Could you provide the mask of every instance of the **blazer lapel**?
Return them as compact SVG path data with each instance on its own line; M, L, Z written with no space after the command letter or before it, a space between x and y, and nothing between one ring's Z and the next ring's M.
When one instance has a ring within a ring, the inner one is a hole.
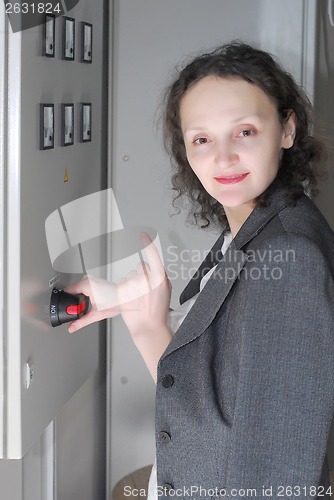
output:
M214 272L199 295L194 304L167 348L161 359L177 349L193 340L203 333L211 323L225 300L234 283L238 277L247 260L247 253L242 248L253 239L269 222L275 216L288 205L293 202L288 196L286 191L277 179L272 186L272 191L267 206L256 206L232 241L222 259L218 264ZM202 276L200 270L204 268L207 263L207 258L195 274L200 277L184 290L181 295L183 299L190 297L199 291L199 283ZM211 249L210 256L215 255L218 248L222 245L224 238L222 234Z
M179 301L181 305L200 291L200 283L203 276L208 272L210 268L219 263L222 258L221 248L223 244L224 240L224 232L218 239L208 253L198 269L185 288L182 292Z
M179 348L193 340L204 332L206 328L210 325L224 301L243 267L247 257L245 253L236 249L233 240L221 261L199 295L194 304L167 348L162 358Z

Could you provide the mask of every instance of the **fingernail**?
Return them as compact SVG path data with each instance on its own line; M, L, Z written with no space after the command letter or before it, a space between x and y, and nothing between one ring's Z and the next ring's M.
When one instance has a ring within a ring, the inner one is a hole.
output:
M141 232L141 237L143 241L145 244L150 243L151 243L151 239L147 232Z

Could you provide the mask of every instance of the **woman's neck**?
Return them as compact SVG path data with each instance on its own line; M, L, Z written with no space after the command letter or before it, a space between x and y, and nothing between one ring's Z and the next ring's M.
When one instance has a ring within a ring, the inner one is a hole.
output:
M234 239L240 229L255 207L255 204L249 205L251 204L246 204L236 207L224 207L224 210L227 217L231 233Z

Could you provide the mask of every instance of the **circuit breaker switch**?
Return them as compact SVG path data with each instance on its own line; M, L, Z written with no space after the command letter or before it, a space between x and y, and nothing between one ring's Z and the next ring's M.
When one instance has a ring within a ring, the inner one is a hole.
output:
M91 304L89 298L83 294L70 294L58 288L53 288L50 301L50 317L51 325L54 327L80 318L90 310Z
M78 315L85 311L86 307L86 301L84 300L83 302L78 305L73 305L67 306L66 310L67 314L72 315Z

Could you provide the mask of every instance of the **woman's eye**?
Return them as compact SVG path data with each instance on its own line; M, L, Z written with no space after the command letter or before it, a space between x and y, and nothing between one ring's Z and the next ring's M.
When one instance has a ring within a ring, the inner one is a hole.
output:
M241 131L238 135L244 137L248 137L254 134L256 132L252 129L245 129Z
M208 142L208 139L204 137L200 137L196 139L192 142L195 144L200 144L198 145L205 144Z

